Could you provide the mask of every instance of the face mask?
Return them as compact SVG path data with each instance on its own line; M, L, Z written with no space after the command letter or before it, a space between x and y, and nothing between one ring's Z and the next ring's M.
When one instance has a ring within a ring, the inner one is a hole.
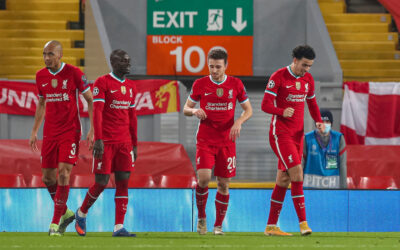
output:
M329 124L325 123L325 129L324 133L326 134L330 132L331 128L331 124Z

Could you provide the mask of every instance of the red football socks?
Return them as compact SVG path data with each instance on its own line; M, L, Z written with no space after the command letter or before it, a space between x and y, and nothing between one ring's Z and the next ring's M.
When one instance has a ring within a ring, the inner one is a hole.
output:
M229 194L227 195L219 194L221 193L217 192L215 201L216 211L216 220L214 226L214 227L218 226L222 226L222 223L225 217L229 202Z
M80 211L85 214L87 214L88 210L94 203L97 199L100 194L102 193L106 186L105 185L101 185L97 183L95 183L88 191L83 202L81 208L80 206Z
M298 217L300 222L306 221L305 201L303 191L303 182L291 182L291 193L294 206Z
M66 207L66 203L68 198L69 190L69 185L63 186L58 185L56 193L54 199L54 212L53 216L52 223L57 224L59 224L61 216L65 213Z
M279 217L283 204L287 188L285 187L281 187L276 184L273 191L271 196L271 200L270 204L271 204L268 221L267 224L270 225L276 225L278 221Z
M196 203L198 210L198 218L206 218L206 215L205 210L207 202L208 196L208 187L203 187L205 188L200 187L197 183L196 190Z
M124 220L127 209L128 201L128 179L124 180L116 181L115 205L115 225L124 223Z
M57 190L57 183L54 184L50 186L46 186L51 197L54 202L54 198Z

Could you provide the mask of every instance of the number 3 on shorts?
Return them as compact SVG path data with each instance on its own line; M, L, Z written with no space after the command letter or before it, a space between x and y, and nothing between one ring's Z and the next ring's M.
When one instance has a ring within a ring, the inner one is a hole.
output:
M76 144L74 143L73 142L71 146L72 148L70 152L72 156L76 154Z
M132 163L134 163L135 159L133 151L130 151L130 152L132 159Z
M236 167L236 157L234 156L232 157L227 158L228 165L227 168L229 171L230 172L232 172Z

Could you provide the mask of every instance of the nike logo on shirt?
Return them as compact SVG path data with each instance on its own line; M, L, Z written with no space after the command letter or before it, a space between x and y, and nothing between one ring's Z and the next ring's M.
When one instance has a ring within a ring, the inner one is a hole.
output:
M42 84L42 87L44 87L49 84L47 82L46 84Z
M109 92L114 93L119 90L112 90Z
M290 88L294 86L292 85L288 85L290 86L286 86L286 88Z
M207 96L213 93L205 93L205 96Z

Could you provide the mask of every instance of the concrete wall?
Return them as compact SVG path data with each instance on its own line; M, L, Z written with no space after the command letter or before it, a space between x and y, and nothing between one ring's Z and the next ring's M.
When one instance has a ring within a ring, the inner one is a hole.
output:
M278 69L292 63L291 51L296 45L308 43L315 48L317 58L312 69L312 73L317 81L342 82L342 72L339 64L323 19L320 13L318 4L316 0L254 0L254 33L253 56L253 70L255 76L269 75ZM105 54L114 49L121 48L125 49L133 58L133 74L146 75L146 54L147 0L91 0L92 5L98 5L98 14L103 18L101 23L98 27L104 27L106 32L100 31ZM94 48L87 47L88 53Z

